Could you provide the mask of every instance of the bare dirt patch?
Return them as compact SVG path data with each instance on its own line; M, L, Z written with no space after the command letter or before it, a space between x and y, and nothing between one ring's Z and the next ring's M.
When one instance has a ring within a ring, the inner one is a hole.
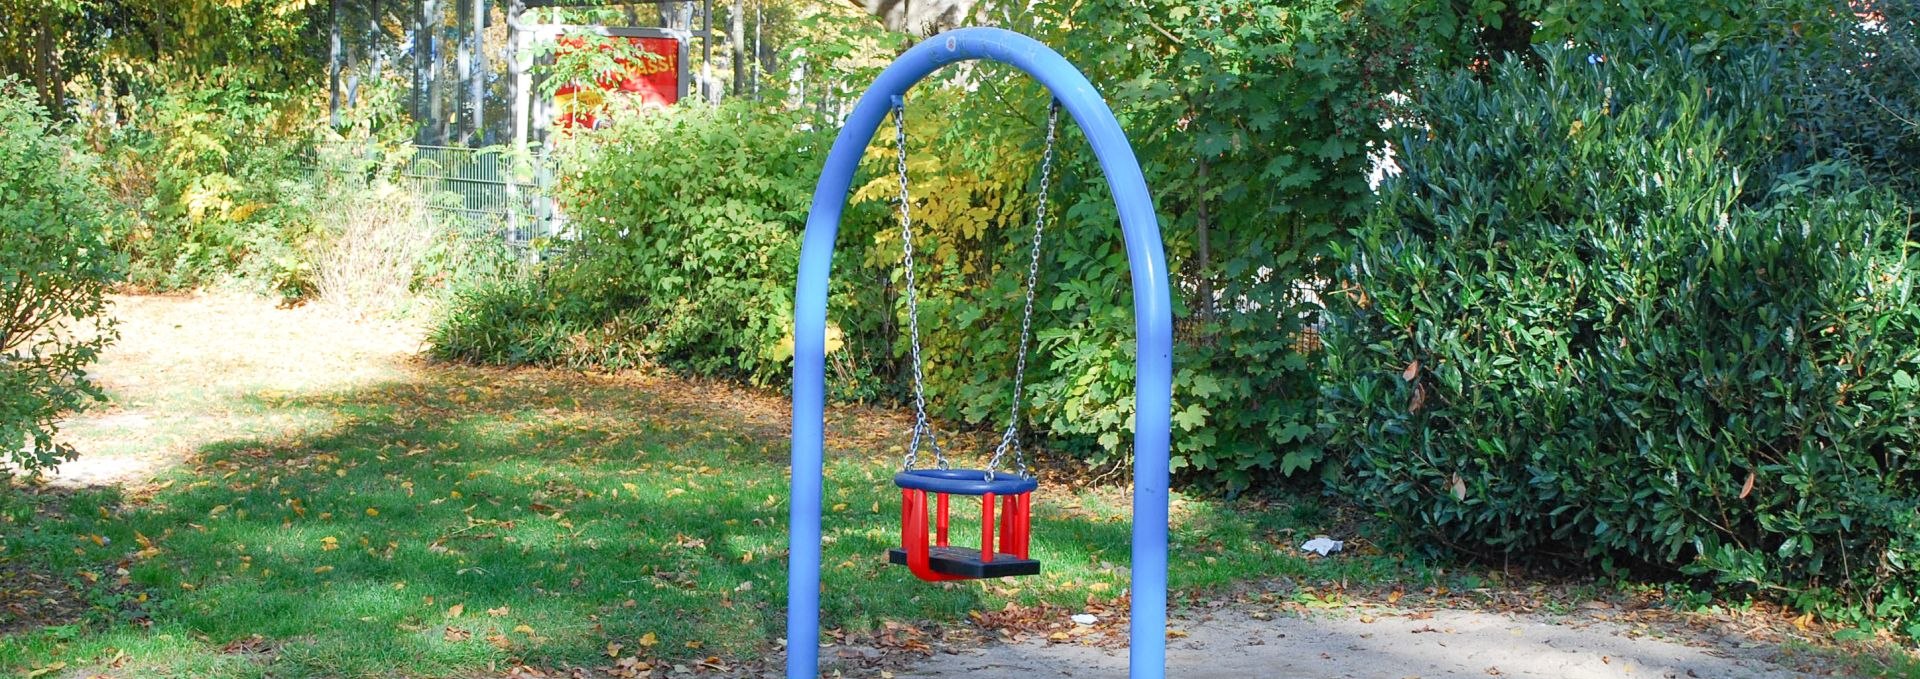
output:
M1168 675L1188 678L1297 677L1333 678L1364 677L1521 677L1547 679L1657 678L1781 679L1811 675L1773 663L1776 648L1693 644L1681 639L1655 636L1627 625L1581 617L1557 620L1484 611L1396 611L1319 613L1259 619L1242 610L1178 620L1168 648ZM904 677L966 676L979 678L1038 679L1046 677L1124 676L1127 671L1127 650L1103 644L1063 643L1032 639L932 657Z
M247 408L248 400L278 394L330 391L395 378L410 370L422 336L419 328L403 324L360 322L318 304L285 310L255 296L208 293L164 296L113 296L109 312L119 321L120 339L108 348L91 371L111 400L63 423L61 436L79 451L79 459L64 464L49 478L51 485L69 487L140 485L209 442L244 434L293 427L299 418Z

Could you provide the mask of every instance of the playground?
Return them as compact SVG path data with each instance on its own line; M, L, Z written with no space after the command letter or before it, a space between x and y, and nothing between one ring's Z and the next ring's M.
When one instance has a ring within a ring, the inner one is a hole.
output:
M8 620L0 663L31 670L65 662L52 676L563 676L645 665L657 676L779 676L785 659L781 647L787 401L748 390L676 379L434 365L418 359L419 329L366 327L315 308L281 310L260 299L208 296L115 298L127 338L104 358L97 372L118 396L116 407L77 418L67 431L97 454L57 474L42 499L9 506L3 569ZM1372 521L1304 505L1175 496L1173 549L1188 556L1173 570L1170 677L1242 676L1260 668L1298 668L1301 673L1254 676L1489 676L1659 676L1660 667L1718 677L1788 677L1886 661L1821 649L1820 636L1776 610L1672 612L1598 583L1477 569L1456 571L1402 555ZM1115 488L1058 489L1036 509L1046 573L1032 578L928 586L883 559L897 534L898 496L886 482L900 461L886 452L909 421L900 413L834 409L829 417L831 497L822 663L843 676L1122 676L1126 670L1126 495ZM1298 543L1321 532L1341 534L1356 548L1324 559L1298 551ZM84 633L74 623L105 610L119 623Z
M148 677L491 679L1229 677L1920 678L1920 268L1911 254L1920 201L1920 1L1596 5L931 0L927 3L788 0L169 0L149 14L106 3L0 1L0 351L0 675L37 679Z

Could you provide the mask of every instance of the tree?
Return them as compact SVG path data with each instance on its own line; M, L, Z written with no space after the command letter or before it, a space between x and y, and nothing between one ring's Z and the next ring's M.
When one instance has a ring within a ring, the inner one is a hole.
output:
M104 294L119 277L122 261L105 243L106 217L89 166L92 161L74 138L51 131L50 117L24 84L12 77L0 77L0 232L8 235L0 241L0 478L12 469L35 473L74 456L71 448L54 440L59 417L103 396L84 371L115 336L112 321L104 316Z
M889 30L926 36L965 24L981 0L933 0L922 2L911 0L848 0L855 6L880 19Z

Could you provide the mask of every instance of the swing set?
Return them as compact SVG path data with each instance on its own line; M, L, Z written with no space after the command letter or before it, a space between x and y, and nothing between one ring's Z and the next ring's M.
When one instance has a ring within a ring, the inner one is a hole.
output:
M1155 679L1164 676L1168 510L1172 319L1165 259L1152 200L1133 152L1112 111L1084 76L1058 53L1029 37L997 28L967 28L942 33L910 49L881 73L858 101L830 151L815 191L803 243L796 288L787 678L812 678L818 671L825 386L824 375L827 296L835 237L859 159L887 115L894 119L900 192L899 203L915 416L902 471L894 479L902 494L900 547L889 550L888 558L924 581L945 581L1038 574L1041 564L1030 556L1032 495L1039 483L1027 468L1018 425L1059 112L1064 108L1083 132L1107 178L1116 206L1130 267L1136 325L1136 360L1130 658L1132 679ZM983 469L954 469L927 414L923 380L904 121L906 90L942 66L977 58L1012 65L1039 81L1053 95L1040 171L1040 200L1035 212L1009 423ZM981 531L977 548L950 543L952 497L979 498ZM934 454L934 466L916 467L922 446Z
M915 419L902 470L894 479L902 491L901 547L889 551L890 562L908 566L913 574L925 581L939 581L1033 575L1040 572L1040 562L1029 557L1031 495L1038 484L1027 468L1018 425L1050 184L1059 108L1057 99L1050 107L1040 174L1040 197L1035 213L1008 424L984 469L952 469L927 412L922 365L906 143L904 98L896 96L893 100L903 264L915 413ZM981 497L981 536L977 550L949 544L950 499L953 495ZM923 442L935 454L936 467L923 469L914 467ZM933 544L928 541L928 493L935 493ZM1014 469L1000 470L1001 462L1011 451ZM996 541L995 498L1001 500Z

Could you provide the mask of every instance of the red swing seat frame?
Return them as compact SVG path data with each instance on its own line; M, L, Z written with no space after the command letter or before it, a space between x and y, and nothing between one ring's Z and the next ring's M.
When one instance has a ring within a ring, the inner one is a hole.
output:
M894 478L902 493L901 547L889 550L890 562L907 566L916 577L930 582L1034 575L1040 572L1040 562L1029 557L1032 492L1038 487L1035 479L1014 474L962 469L922 469L903 471ZM950 544L949 537L951 522L949 497L953 495L981 498L981 535L978 549ZM929 493L935 497L929 504Z

